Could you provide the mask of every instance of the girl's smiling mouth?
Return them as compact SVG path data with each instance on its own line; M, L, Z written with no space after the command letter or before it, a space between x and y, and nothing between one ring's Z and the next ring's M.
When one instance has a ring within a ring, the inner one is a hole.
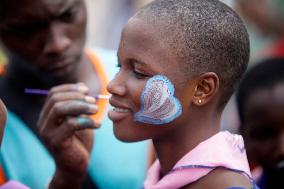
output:
M120 113L125 113L129 111L128 109L121 108L115 107L114 106L113 111Z
M116 102L111 99L110 98L110 103L113 107L113 109L108 112L108 115L111 120L115 122L119 121L129 116L131 112L130 109L125 106L121 105L120 104Z

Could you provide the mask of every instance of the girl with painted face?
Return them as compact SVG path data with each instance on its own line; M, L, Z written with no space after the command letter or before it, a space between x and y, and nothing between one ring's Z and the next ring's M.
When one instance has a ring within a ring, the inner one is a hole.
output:
M118 51L118 59L120 70L108 86L108 90L112 95L109 103L114 107L108 114L113 123L115 136L119 139L126 142L132 142L152 139L155 148L157 160L149 170L144 186L145 189L196 188L257 188L252 181L242 137L228 132L220 132L220 119L223 108L247 66L249 54L249 44L247 32L241 20L233 10L217 0L210 1L204 0L182 0L178 1L166 0L156 0L141 10L128 22L123 31Z

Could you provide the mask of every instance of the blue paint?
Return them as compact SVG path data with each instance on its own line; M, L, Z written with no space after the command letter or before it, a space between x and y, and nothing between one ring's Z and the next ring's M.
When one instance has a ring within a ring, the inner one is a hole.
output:
M140 98L141 102L141 109L135 115L135 121L150 124L159 125L168 123L174 120L182 114L182 108L180 102L174 95L175 90L173 85L168 78L162 75L156 75L149 79L146 84Z
M92 123L89 118L78 117L76 120L77 120L77 124L80 126L90 125Z

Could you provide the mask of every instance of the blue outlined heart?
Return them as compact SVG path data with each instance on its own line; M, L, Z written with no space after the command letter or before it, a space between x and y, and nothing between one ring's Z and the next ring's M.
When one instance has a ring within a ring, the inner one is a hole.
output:
M148 80L145 86L140 98L141 102L141 109L135 115L135 121L145 123L157 125L168 123L180 116L182 112L182 108L180 103L178 99L174 95L174 90L175 92L174 86L166 76L160 75L155 75Z

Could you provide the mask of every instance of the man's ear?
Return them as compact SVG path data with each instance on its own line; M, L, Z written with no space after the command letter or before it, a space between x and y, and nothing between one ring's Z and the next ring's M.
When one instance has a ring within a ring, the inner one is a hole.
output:
M219 89L219 78L217 74L213 72L207 72L201 75L200 74L198 81L197 81L193 97L193 103L198 106L201 106L207 103L212 100L213 97L215 96Z

